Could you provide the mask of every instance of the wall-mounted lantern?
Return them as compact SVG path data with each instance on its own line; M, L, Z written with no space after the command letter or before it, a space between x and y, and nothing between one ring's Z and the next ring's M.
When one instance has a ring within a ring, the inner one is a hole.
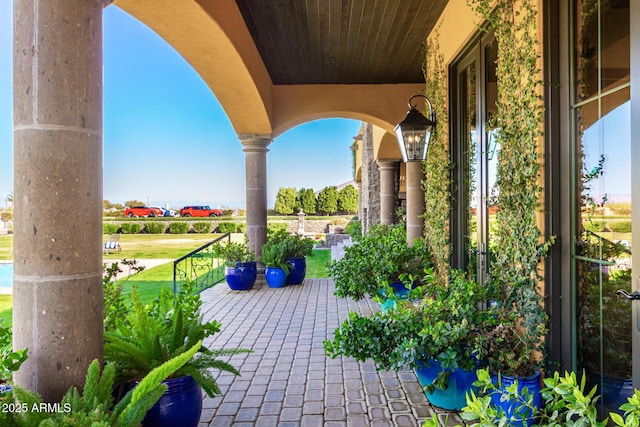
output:
M426 96L418 94L411 96L408 102L409 110L404 120L397 125L394 129L396 133L402 157L404 162L419 161L425 160L431 135L432 130L436 123L435 113L430 102ZM430 113L430 118L427 118L419 112L411 102L418 97L424 98L429 107Z

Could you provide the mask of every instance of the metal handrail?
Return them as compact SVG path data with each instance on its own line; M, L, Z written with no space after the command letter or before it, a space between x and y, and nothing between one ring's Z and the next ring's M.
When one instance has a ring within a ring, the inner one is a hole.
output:
M178 290L178 278L180 274L183 280L194 280L196 290L201 291L216 284L224 279L224 274L216 274L220 269L223 264L219 262L220 260L214 256L215 254L210 250L206 252L210 247L216 243L226 239L230 242L231 236L228 232L197 248L177 259L173 263L173 290L176 294ZM179 268L181 262L187 262L183 270ZM204 274L198 275L199 272Z

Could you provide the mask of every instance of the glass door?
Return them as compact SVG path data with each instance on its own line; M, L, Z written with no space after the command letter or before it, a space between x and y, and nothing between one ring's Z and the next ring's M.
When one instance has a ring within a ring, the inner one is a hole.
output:
M632 257L633 251L632 228L632 200L630 80L630 17L628 0L581 0L574 3L574 28L576 52L574 60L574 100L573 105L576 176L574 272L577 300L577 352L578 370L586 372L588 384L598 386L600 409L603 414L617 410L632 393L633 332L632 307L633 302L624 296L632 293Z
M466 271L470 277L482 283L487 281L491 252L491 232L496 210L495 199L497 195L496 174L499 149L495 141L495 135L499 130L492 127L491 118L494 113L497 94L495 64L497 51L495 41L479 41L456 66L456 92L457 103L456 118L457 128L455 144L452 150L454 162L454 214L452 220L452 239L454 243L453 266Z

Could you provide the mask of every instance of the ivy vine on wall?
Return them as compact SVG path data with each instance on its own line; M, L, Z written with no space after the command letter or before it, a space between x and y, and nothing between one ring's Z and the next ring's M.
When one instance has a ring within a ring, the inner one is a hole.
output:
M425 54L424 73L426 84L425 94L432 104L436 115L436 126L432 133L427 157L423 165L425 177L423 188L425 192L425 239L432 253L437 277L444 281L448 279L450 256L449 227L449 219L451 206L450 183L450 165L446 84L447 78L443 55L440 51L437 33L434 41L427 41Z
M467 0L477 13L487 21L489 30L494 32L498 44L497 67L497 113L487 128L497 129L496 135L499 148L499 159L497 173L497 203L499 207L496 218L497 225L495 250L492 254L491 277L502 293L503 301L521 312L522 337L528 348L537 349L546 331L546 314L541 305L542 297L538 289L539 280L538 265L541 257L545 255L550 242L541 244L541 233L536 222L536 214L539 208L541 191L538 149L543 118L543 109L540 89L539 50L537 31L537 16L535 0Z

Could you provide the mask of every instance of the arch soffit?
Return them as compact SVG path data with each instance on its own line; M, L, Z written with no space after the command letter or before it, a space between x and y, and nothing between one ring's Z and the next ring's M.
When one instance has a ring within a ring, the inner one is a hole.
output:
M271 80L234 0L218 0L214 2L186 0L116 0L116 5L151 28L185 58L211 89L227 114L236 133L272 134L271 105L272 85Z

